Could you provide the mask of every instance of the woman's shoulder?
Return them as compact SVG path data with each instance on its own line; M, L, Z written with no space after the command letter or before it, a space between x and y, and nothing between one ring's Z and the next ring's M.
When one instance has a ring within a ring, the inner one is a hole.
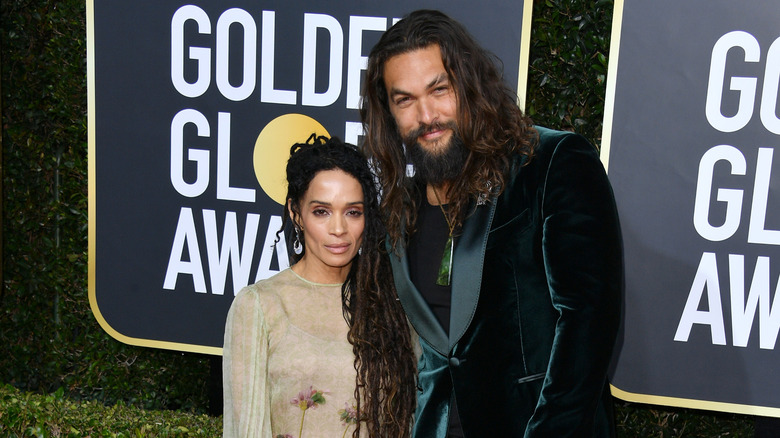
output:
M290 269L286 269L273 276L242 288L233 300L228 316L228 320L238 319L259 321L270 330L278 330L286 319L286 306L283 298L286 290L295 285L296 277L292 275Z
M279 302L281 294L285 289L293 286L297 279L288 268L272 276L242 288L234 299L234 305L239 305L246 302L253 302L265 307Z
M279 291L285 288L294 287L299 282L298 277L294 274L290 268L286 268L270 277L260 280L253 284L247 286L242 289L240 293L255 294L261 295L272 294L278 295Z

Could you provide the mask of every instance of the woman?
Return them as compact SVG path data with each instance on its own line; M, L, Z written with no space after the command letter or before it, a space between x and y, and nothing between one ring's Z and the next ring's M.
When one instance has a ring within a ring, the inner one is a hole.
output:
M293 145L287 167L288 191L283 223L292 229L293 265L275 276L244 288L235 298L227 318L223 360L225 413L223 422L226 437L408 437L415 401L415 367L408 325L396 296L383 242L385 231L379 217L376 188L366 161L354 146L312 135L306 143Z

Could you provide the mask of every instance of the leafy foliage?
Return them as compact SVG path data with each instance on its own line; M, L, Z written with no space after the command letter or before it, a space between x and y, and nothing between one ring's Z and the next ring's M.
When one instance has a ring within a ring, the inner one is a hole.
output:
M64 391L60 390L50 395L39 395L31 393L23 393L8 385L0 386L0 435L14 437L30 436L37 437L80 437L85 436L126 437L213 437L222 435L222 419L174 411L148 411L128 406L122 403L108 407L95 401L73 402L64 397Z
M526 112L538 124L552 128L576 131L590 139L596 145L600 145L606 83L606 77L613 4L612 0L545 0L534 2L528 86Z
M23 393L6 386L0 389L0 436L178 436L219 435L220 421L169 412L140 411L132 407L150 410L175 409L202 413L208 410L209 357L129 346L113 340L99 327L91 313L87 295L87 210L86 33L84 0L3 0L0 4L2 76L3 218L3 284L0 293L0 381L29 392ZM610 0L535 0L531 55L526 110L537 123L553 128L577 130L598 145L601 133L612 8ZM664 409L618 402L617 415L619 436L690 437L751 437L752 423L749 417L678 409Z
M735 414L698 411L687 409L666 408L662 409L652 406L618 402L616 412L617 431L619 437L696 438L752 438L754 434L753 423L749 417Z

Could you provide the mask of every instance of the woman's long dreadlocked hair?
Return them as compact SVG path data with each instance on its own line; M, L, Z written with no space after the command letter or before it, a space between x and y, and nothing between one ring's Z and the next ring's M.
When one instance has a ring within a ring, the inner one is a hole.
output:
M404 313L397 298L384 240L386 232L380 217L376 187L365 157L353 146L334 138L318 137L313 134L305 143L293 145L287 167L288 192L286 199L293 201L285 206L282 228L292 240L291 228L298 226L290 218L290 213L297 219L301 215L300 204L313 178L321 171L339 169L352 176L359 182L363 190L365 226L362 239L362 254L356 255L342 288L342 300L344 316L349 326L348 339L352 345L355 358L354 365L357 372L355 396L360 420L353 434L355 438L359 436L361 429L366 428L370 437L410 437L412 417L416 401L416 368L409 327ZM302 254L292 256L295 263L306 253L305 246Z
M517 106L516 96L505 84L494 56L479 45L461 24L441 12L432 10L419 10L411 13L384 33L369 55L360 112L366 132L363 149L377 165L377 172L382 183L382 211L386 213L386 223L393 245L399 244L402 225L409 231L414 228L416 208L412 205L416 195L414 186L406 176L406 158L401 146L402 139L388 105L388 98L384 80L384 68L387 61L394 56L433 46L439 46L444 67L448 75L457 99L457 132L469 152L463 170L450 185L448 194L450 210L459 226L467 214L468 204L482 197L488 199L500 192L515 155L519 154L531 157L536 135L530 121Z

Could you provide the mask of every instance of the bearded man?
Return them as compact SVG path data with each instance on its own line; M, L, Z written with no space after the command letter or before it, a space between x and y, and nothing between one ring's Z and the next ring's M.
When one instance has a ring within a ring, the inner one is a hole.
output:
M418 335L422 352L418 364L418 398L414 437L598 437L615 435L606 375L620 320L622 276L622 248L617 213L611 188L596 149L579 135L533 126L516 104L516 96L504 83L493 56L477 44L460 23L437 11L424 10L411 13L386 32L369 55L361 114L366 134L363 147L376 167L383 194L381 205L387 224L396 288L408 318Z

